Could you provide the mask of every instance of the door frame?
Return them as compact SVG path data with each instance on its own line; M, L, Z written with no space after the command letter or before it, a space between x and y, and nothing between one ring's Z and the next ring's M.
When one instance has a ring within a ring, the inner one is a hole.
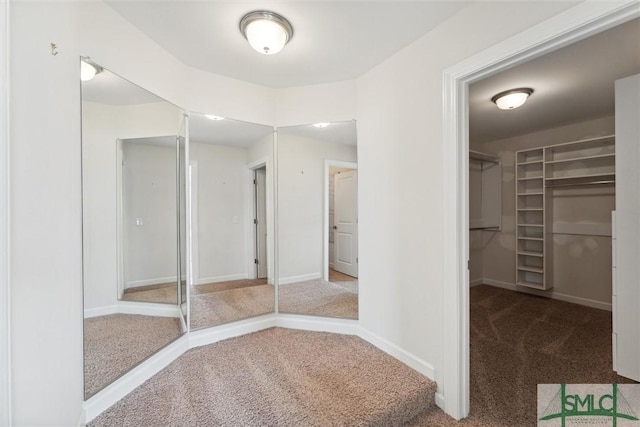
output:
M469 84L528 60L541 56L640 16L640 2L627 0L623 3L597 2L583 2L443 71L443 136L442 140L443 186L443 283L448 284L442 291L443 313L443 351L444 356L437 397L438 405L457 420L469 415L470 400L469 301L469 278L468 271L469 249L468 176L468 88Z
M246 217L246 222L250 229L247 233L247 247L252 249L247 251L247 277L254 280L257 276L257 269L254 261L257 257L257 241L256 228L253 223L254 216L256 211L256 203L254 183L255 171L264 167L266 168L265 186L267 229L267 280L268 284L275 284L274 273L274 256L275 252L274 243L274 199L273 184L274 180L271 156L265 156L246 165L248 190L247 193L248 197Z
M353 162L325 159L324 164L324 170L323 179L324 183L323 206L323 258L322 277L324 281L329 282L329 186L330 168L333 167L347 168L357 170L358 166L357 162Z

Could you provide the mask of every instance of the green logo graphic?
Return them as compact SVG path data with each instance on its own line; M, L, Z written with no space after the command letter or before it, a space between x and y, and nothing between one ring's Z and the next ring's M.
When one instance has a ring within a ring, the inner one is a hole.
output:
M565 427L566 419L572 417L607 417L612 419L614 427L617 427L617 419L624 419L634 421L639 420L627 400L620 391L617 384L612 384L612 390L611 394L603 394L599 395L593 394L567 394L566 389L566 384L561 384L559 389L539 419L541 421L549 420L559 418L561 421L561 426Z

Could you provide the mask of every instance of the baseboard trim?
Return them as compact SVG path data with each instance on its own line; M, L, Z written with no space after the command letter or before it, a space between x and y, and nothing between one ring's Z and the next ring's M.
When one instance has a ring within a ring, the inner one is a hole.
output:
M188 349L189 341L187 336L185 335L179 338L156 353L89 399L84 404L84 417L86 422L90 422L101 413L113 405L168 365L181 355Z
M100 307L84 310L84 318L90 318L120 313L121 314L131 314L164 317L182 317L182 310L177 305L153 303L126 301L118 301L118 303L114 305Z
M436 392L435 395L435 403L438 407L444 411L445 406L445 402L444 397L441 392Z
M241 336L250 333L276 326L276 315L273 313L232 323L199 330L188 333L189 348L193 348L211 344L230 338Z
M361 327L359 331L359 336L381 350L412 368L433 381L435 381L435 370L433 366L427 362L401 348L397 345L379 336L368 330Z
M206 284L224 282L238 280L244 280L250 277L245 273L241 274L235 274L231 275L219 276L207 277L198 279L196 286L198 285L202 285Z
M320 273L313 273L309 274L295 276L291 276L279 279L278 283L281 285L307 281L312 280L320 279L322 277Z
M505 289L517 291L533 295L543 296L558 300L608 311L612 311L612 304L580 297L554 292L553 289L545 291L533 289L516 285L512 283L483 278L480 283Z
M485 279L479 278L481 279L477 279L470 281L470 287L478 286L479 285L483 284Z
M163 284L172 282L175 283L177 282L177 275L172 277L164 277L148 279L138 280L125 283L125 289L134 288L144 286Z
M286 314L278 314L276 321L276 327L310 331L336 333L348 335L358 335L359 331L358 324L358 320L320 317L306 315Z

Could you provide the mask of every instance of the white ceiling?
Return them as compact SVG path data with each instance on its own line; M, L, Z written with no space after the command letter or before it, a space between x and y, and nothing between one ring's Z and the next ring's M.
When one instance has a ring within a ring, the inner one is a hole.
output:
M199 113L191 113L189 120L189 135L190 141L209 144L233 146L244 148L249 148L256 142L265 137L273 134L273 128L268 126L228 119L214 121Z
M620 78L640 73L640 20L636 19L624 24L482 80L471 85L469 89L470 141L477 143L492 141L590 119L614 114L614 81ZM529 87L535 90L524 106L514 110L499 110L491 101L492 96L502 91L520 87Z
M347 121L345 122L334 122L324 128L319 128L312 125L306 125L283 127L277 129L279 134L291 135L339 144L356 146L357 142L356 125L355 121Z
M87 101L111 105L131 105L162 102L168 102L154 94L107 70L104 69L91 80L82 83L82 97L83 101Z
M354 79L428 32L469 3L461 1L224 1L145 1L107 0L107 4L184 64L210 72L270 87L284 87L308 85ZM281 14L290 21L294 29L293 38L283 51L275 55L262 55L254 51L245 40L238 27L240 19L249 11L266 9Z

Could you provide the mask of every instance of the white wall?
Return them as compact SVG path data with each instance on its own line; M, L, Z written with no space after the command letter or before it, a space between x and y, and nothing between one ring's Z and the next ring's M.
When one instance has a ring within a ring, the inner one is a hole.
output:
M83 193L84 295L85 310L114 305L117 301L116 192L116 139L136 138L177 134L182 118L181 110L168 103L157 103L117 106L82 102L82 129Z
M10 181L11 203L11 335L13 424L18 425L71 425L77 423L82 412L83 392L82 367L82 269L80 160L80 109L79 56L86 56L143 87L189 110L214 112L227 117L268 124L275 123L273 90L231 79L194 70L184 66L102 2L12 2L10 11L11 87ZM58 45L58 56L50 55L51 42Z
M224 280L233 280L247 277L247 259L251 256L248 251L246 235L248 228L249 211L247 191L247 149L243 148L202 143L191 141L190 146L190 159L198 162L198 226L198 255L199 277L194 278L194 283L201 284Z
M444 69L569 7L569 3L549 2L503 2L495 3L475 2L357 80L360 237L360 324L369 331L384 338L433 367L436 378L440 380L443 363L443 288L455 283L443 283L443 240L450 237L443 235L442 190L442 73Z
M581 235L563 233L558 229L554 236L553 255L553 289L547 295L555 294L564 297L577 297L582 302L588 302L602 308L611 307L611 237L589 234L594 229L611 228L611 212L614 208L615 193L612 185L607 187L555 190L553 200L553 219L557 227L564 223L577 224L581 229L573 228L572 233L585 233ZM615 133L613 116L610 116L539 131L510 138L478 144L470 141L471 149L497 155L502 159L502 230L498 232L488 230L470 234L470 247L478 250L473 250L471 256L472 265L481 263L482 278L509 284L515 284L515 151L608 135Z
M75 425L82 407L82 334L79 55L87 57L187 110L203 111L253 122L277 125L346 120L356 117L354 82L344 83L349 90L342 93L340 83L332 87L332 97L321 97L327 86L278 91L199 71L184 66L108 7L99 2L13 2L11 9L11 157L10 161L11 223L11 332L13 423L17 425ZM364 285L360 294L362 326L438 368L442 360L441 256L442 236L440 148L441 130L441 70L568 7L568 3L505 3L473 4L357 81L357 111L359 139L360 277ZM58 45L58 56L49 54L52 41ZM278 99L291 107L273 108Z
M283 283L299 281L311 276L320 277L322 271L323 245L324 160L333 160L357 162L356 147L311 139L287 134L285 127L278 131L278 206L279 282Z

